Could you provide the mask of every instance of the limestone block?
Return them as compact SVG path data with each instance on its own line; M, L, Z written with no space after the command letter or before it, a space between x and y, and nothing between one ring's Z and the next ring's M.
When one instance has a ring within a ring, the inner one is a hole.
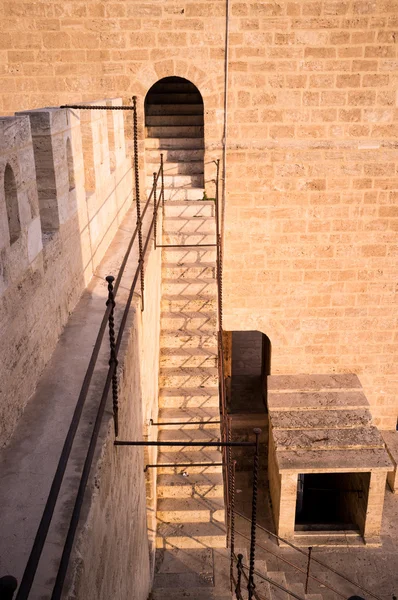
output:
M382 435L386 444L387 450L391 459L394 469L388 473L387 478L388 485L393 493L397 493L398 489L398 467L397 469L398 461L398 432L394 430L395 431L381 431Z
M30 263L32 262L41 251L43 247L42 240L42 233L41 228L40 217L38 216L33 220L32 220L28 227L28 259Z

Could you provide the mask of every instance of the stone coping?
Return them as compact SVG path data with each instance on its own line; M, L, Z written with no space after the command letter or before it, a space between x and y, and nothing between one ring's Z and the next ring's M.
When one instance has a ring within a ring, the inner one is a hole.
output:
M347 473L356 472L391 471L391 463L386 450L382 448L368 449L363 448L359 450L336 449L332 450L309 450L287 451L277 451L276 456L279 469L279 472L287 472L304 474L307 473Z

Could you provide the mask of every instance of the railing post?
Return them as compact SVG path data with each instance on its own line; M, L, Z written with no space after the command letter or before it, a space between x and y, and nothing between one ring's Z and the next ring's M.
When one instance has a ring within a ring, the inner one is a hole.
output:
M138 234L139 256L140 271L141 291L141 309L144 310L144 271L143 248L142 225L140 198L139 171L138 148L138 131L137 108L137 97L133 95L133 132L134 154L134 166L135 180L136 202L137 220Z
M233 588L233 565L235 546L235 476L236 462L237 461L233 460L231 466L230 498L230 576L231 592Z
M0 600L12 600L14 595L15 590L17 589L18 585L16 578L12 576L8 575L0 578Z
M164 160L163 153L161 153L160 156L161 177L161 191L162 205L162 209L164 209L165 200L164 197Z
M114 311L115 306L114 293L114 288L113 283L115 278L112 276L107 276L106 280L108 284L108 298L106 305L111 305L111 310L108 319L109 332L110 350L110 354L109 365L114 364L114 371L112 379L113 414L115 437L118 437L119 428L118 425L118 388L117 371L118 361L116 355L116 338L115 334Z
M312 547L309 547L308 550L308 555L307 570L306 577L305 590L305 594L307 594L308 588L309 579L310 573L310 563L311 559Z
M258 481L259 459L259 437L261 433L261 429L255 427L254 432L256 437L255 444L255 451L253 465L253 486L252 505L251 528L250 553L249 566L248 587L248 599L252 600L253 594L255 588L254 579L255 556L256 546L256 537L257 515L257 503Z
M237 580L235 588L235 593L238 600L241 598L241 580L243 568L242 563L243 559L243 555L242 554L238 554L237 569Z
M156 243L157 237L157 174L155 171L153 174L153 201L154 203L153 208L154 230L154 248L156 249L157 245L157 241Z

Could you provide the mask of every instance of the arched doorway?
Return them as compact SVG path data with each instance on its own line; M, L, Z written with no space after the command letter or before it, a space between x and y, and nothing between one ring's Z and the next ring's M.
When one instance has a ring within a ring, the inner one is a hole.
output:
M148 188L152 187L152 173L158 170L161 152L164 156L165 190L165 199L184 200L195 200L203 198L204 188L204 109L202 96L196 86L186 79L174 76L161 79L150 88L145 99L145 116L146 138L145 144Z

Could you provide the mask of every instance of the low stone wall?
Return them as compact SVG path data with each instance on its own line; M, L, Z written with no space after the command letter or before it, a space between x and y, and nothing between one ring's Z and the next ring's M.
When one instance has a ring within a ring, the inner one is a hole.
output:
M146 479L144 471L145 464L156 462L157 450L140 447L114 447L113 418L108 414L98 462L93 470L91 485L86 496L86 518L81 527L81 531L71 568L72 578L67 599L102 600L124 600L129 597L146 600L151 589L154 560L156 524L156 469L150 469ZM157 420L158 408L158 389L161 277L161 249L150 252L145 268L145 310L141 311L141 297L136 295L133 300L124 343L119 356L119 440L157 439L157 428L149 426L149 419ZM125 291L121 290L117 302L117 315L120 319L125 300ZM161 215L158 222L161 227Z
M14 117L0 119L0 328L3 343L0 349L0 446L7 444L30 396L34 392L40 376L52 353L69 316L100 262L132 200L132 183L131 160L126 156L122 111L113 111L111 116L103 111L54 109L27 111ZM121 104L119 98L100 103Z

